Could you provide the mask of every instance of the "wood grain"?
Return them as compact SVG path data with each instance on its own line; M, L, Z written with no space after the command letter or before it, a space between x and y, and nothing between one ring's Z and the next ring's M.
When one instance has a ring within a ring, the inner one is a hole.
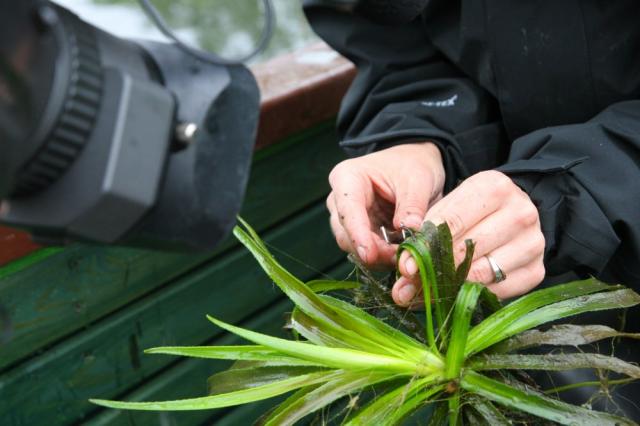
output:
M107 315L122 306L164 285L194 267L213 260L234 245L235 241L229 240L214 252L202 254L180 254L137 249L79 245L74 245L19 272L0 279L0 303L4 306L13 330L11 339L3 345L0 360L0 370L27 356ZM260 231L287 218L323 198L328 191L327 176L331 166L344 157L335 144L335 137L327 126L321 126L282 144L277 145L257 158L252 171L242 215Z

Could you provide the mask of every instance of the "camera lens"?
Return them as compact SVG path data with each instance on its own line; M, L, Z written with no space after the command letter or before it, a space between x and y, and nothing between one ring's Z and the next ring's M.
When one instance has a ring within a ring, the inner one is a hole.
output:
M28 2L22 5L16 19L2 30L0 37L0 132L3 137L2 143L10 154L5 173L12 173L9 177L0 179L8 187L3 190L13 197L27 195L45 188L60 177L74 160L89 137L99 106L101 91L101 74L100 61L93 29L71 14L48 3Z

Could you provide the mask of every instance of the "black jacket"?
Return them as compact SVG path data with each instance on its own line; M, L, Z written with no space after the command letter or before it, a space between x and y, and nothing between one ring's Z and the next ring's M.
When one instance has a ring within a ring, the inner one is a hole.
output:
M501 1L497 0L431 0L420 18L409 24L393 27L377 25L363 18L321 6L319 1L305 1L305 10L313 29L332 46L356 64L359 72L343 102L338 121L342 146L355 156L400 143L428 140L436 142L444 155L447 178L446 190L476 171L495 168L509 174L530 196L538 208L546 241L545 262L549 275L573 271L640 288L640 3L636 0Z

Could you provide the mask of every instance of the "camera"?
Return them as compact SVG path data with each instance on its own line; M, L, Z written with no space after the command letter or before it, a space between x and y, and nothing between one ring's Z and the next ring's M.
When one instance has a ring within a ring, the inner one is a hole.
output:
M178 44L125 40L95 28L64 8L48 1L30 0L17 2L2 0L0 4L0 199L4 200L0 209L0 222L29 231L39 243L62 244L73 240L173 249L210 249L226 236L234 224L244 195L256 133L259 110L259 91L253 75L244 65L214 63L187 53Z

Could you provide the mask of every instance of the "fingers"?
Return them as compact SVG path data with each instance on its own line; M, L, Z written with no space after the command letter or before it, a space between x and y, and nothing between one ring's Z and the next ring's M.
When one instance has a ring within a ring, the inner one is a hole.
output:
M396 195L396 209L394 214L393 223L395 228L399 229L404 226L414 229L418 229L421 225L425 216L431 196L431 191L432 183L428 173L421 173L417 172L407 173L406 178L402 179L397 182Z
M336 214L330 214L330 222L331 228L337 243L341 250L347 252L356 254L349 237L344 229L340 223L338 218Z
M401 276L392 288L392 298L397 305L405 307L417 307L424 304L421 298L421 285L418 279L413 279Z
M501 298L512 297L528 291L540 283L544 277L544 266L543 261L545 241L541 230L538 211L528 196L505 175L499 172L489 171L476 174L430 208L425 218L439 224L445 222L449 225L454 241L454 259L457 266L463 259L466 252L465 240L470 239L476 243L472 264L467 280L484 283ZM404 286L416 279L417 265L406 251L400 256L398 268L404 279L397 284ZM495 272L486 258L487 254L491 256L507 276L506 280L495 284ZM406 305L407 301L400 297L398 292L398 301Z
M366 263L374 263L378 255L373 239L372 227L367 210L370 204L365 194L371 193L370 184L357 174L332 174L330 178L332 187L338 189L332 192L328 205L331 213L336 215L350 242L350 246L355 250L361 260ZM333 200L333 207L329 205Z
M487 284L487 288L495 294L500 299L506 299L518 296L528 292L534 288L544 279L545 273L542 257L508 274L506 280L499 283Z
M446 222L449 226L452 235L455 240L467 232L476 224L499 209L508 198L515 185L507 176L499 172L491 171L485 171L477 174L465 181L457 188L432 207L427 213L425 219L438 224Z
M334 191L327 198L326 204L330 214L330 225L338 245L342 250L356 255L361 261L369 266L374 266L374 264L379 264L383 266L391 266L395 264L395 254L398 246L386 243L381 237L371 230L366 231L369 233L370 249L363 253L359 248L356 241L348 232L343 222L340 221L340 214L336 205Z
M483 253L473 261L467 279L471 281L487 284L492 284L495 280L495 274L486 256L490 255L509 279L514 271L526 266L537 259L541 259L544 252L544 238L533 231L529 231L519 236L515 239L507 244ZM501 283L499 284L504 284L506 280Z
M454 259L457 266L462 262L466 253L466 240L472 240L475 244L473 260L476 260L492 252L498 248L521 237L526 232L531 244L525 243L523 247L527 248L532 244L536 247L540 245L544 246L544 238L539 230L539 226L535 226L539 216L534 206L515 206L511 208L509 203L501 209L485 218L465 233L454 240ZM518 243L515 247L519 247Z

